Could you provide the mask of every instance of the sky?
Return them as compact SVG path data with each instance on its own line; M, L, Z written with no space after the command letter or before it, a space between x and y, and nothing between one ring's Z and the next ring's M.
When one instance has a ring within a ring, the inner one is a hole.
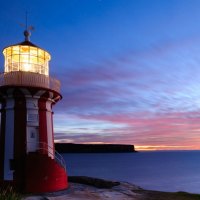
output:
M63 99L54 106L54 129L56 142L133 144L137 150L200 150L200 0L194 0L58 0L42 0L13 0L0 2L0 49L24 40L23 34L25 21L25 13L28 12L28 24L35 27L31 37L31 42L47 50L53 56L50 65L50 75L61 81L61 92ZM0 57L0 71L3 72L4 60L3 53Z

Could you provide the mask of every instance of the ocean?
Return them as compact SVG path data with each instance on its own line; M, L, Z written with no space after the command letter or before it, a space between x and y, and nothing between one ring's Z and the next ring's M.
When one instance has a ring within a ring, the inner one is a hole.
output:
M87 153L79 154L74 153L62 154L66 162L67 171L69 176L88 176L106 179L110 180L121 181L129 182L137 185L145 189L154 190L175 192L176 191L182 191L194 193L200 193L200 151L162 151L158 152L150 152L128 153Z

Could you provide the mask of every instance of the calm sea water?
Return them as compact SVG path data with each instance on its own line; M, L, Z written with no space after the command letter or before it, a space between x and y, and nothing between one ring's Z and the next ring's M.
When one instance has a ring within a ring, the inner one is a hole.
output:
M150 152L128 153L113 153L99 154L101 153L93 154L63 154L66 161L68 175L75 176L73 175L81 176L79 175L89 176L107 179L111 180L124 181L132 183L140 186L146 189L168 191L183 191L195 193L200 193L200 151L180 151L176 152Z

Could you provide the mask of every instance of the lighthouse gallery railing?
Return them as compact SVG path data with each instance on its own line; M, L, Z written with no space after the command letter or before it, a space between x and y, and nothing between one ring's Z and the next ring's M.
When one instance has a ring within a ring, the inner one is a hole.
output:
M49 155L50 157L52 156L58 164L60 164L65 170L66 172L66 164L64 159L61 154L60 154L54 149L49 145L47 143L43 142L39 142L37 143L38 145L37 152L41 152L40 153ZM27 142L27 144L33 143L31 142Z
M52 77L37 73L20 71L13 71L15 72L1 73L0 76L0 86L8 86L12 85L19 86L24 86L39 87L44 88L51 89L59 93L60 91L60 81Z

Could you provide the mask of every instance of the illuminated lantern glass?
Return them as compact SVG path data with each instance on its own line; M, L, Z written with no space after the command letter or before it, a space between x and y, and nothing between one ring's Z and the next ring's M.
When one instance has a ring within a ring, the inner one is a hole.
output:
M10 46L4 49L3 52L5 58L4 71L5 73L9 72L20 71L30 72L37 73L49 76L49 62L51 58L50 54L44 50L34 45L30 42L26 41L17 45Z

